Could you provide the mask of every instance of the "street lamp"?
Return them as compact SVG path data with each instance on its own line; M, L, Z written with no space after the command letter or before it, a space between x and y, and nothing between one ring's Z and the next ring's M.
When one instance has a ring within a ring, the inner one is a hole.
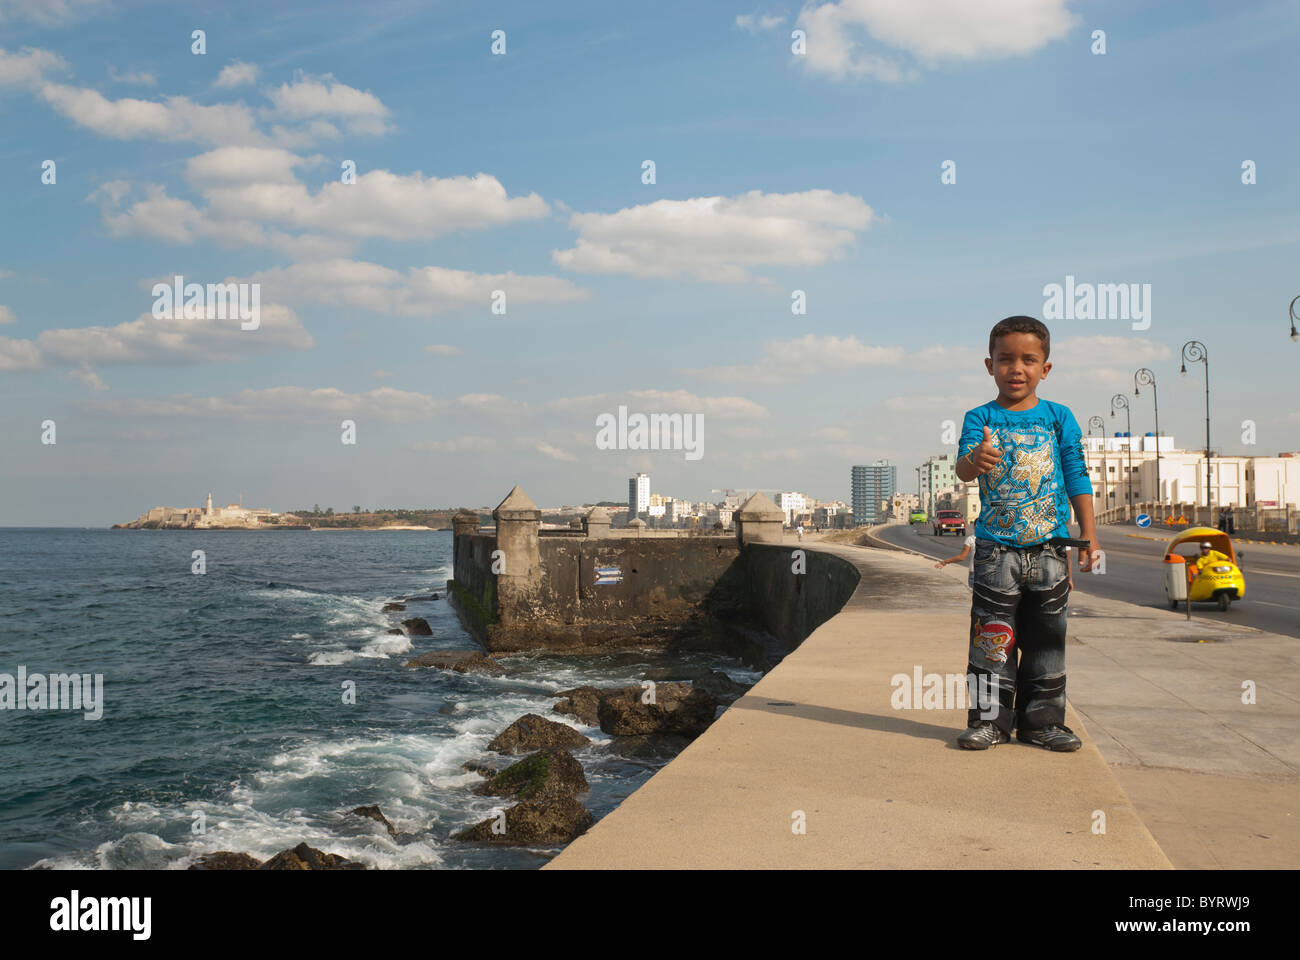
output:
M1118 393L1112 397L1111 406L1111 416L1114 417L1117 408L1123 408L1126 412L1126 431L1128 442L1127 470L1128 474L1128 506L1131 511L1133 494L1132 487L1132 463L1131 458L1132 448L1131 425L1131 414L1127 397L1122 393Z
M1135 374L1135 396L1139 395L1138 384L1152 386L1155 417L1156 449L1156 503L1161 505L1163 498L1163 492L1161 484L1160 461L1160 434L1158 418L1158 400L1155 377L1154 373L1147 368L1140 368Z
M1186 361L1199 362L1204 363L1206 403L1206 443L1205 448L1207 471L1206 490L1207 510L1212 509L1211 496L1212 484L1211 475L1210 422L1210 408L1208 378L1208 350L1202 342L1195 340L1191 340L1184 344L1181 351L1182 363L1180 373L1186 376Z
M1101 483L1102 499L1102 512L1109 508L1109 499L1106 487L1108 474L1107 473L1106 440L1105 420L1099 416L1091 416L1088 422L1088 435L1091 436L1093 427L1097 427L1101 431L1103 440L1102 453Z
M1300 341L1300 333L1297 332L1296 323L1298 319L1295 308L1298 301L1300 301L1300 296L1296 296L1291 302L1289 306L1289 313L1291 320L1290 338L1294 341Z

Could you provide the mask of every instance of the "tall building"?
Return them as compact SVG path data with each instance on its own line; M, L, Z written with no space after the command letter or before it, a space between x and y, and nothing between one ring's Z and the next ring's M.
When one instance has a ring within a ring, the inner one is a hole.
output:
M647 473L639 473L634 477L629 479L628 510L628 522L637 517L646 515L650 502L650 479Z
M851 496L854 524L859 525L877 522L885 516L884 502L891 500L897 488L896 467L885 460L877 460L871 465L854 465L851 469Z
M956 458L952 453L930 457L921 467L921 508L931 513L935 510L940 492L959 486L960 482L955 474Z

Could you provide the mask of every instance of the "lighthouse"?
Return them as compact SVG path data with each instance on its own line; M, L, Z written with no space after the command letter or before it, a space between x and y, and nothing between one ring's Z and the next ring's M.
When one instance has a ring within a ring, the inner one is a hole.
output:
M210 492L207 496L205 510L205 516L211 517L213 514L212 495Z

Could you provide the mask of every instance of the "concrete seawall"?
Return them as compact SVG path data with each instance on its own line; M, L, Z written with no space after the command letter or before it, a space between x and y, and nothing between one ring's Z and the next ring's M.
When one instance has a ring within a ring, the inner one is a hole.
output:
M929 562L912 556L846 547L807 544L808 568L852 566L858 577L848 601L665 768L547 865L546 869L602 868L925 867L988 867L1168 868L1167 861L1070 706L1066 721L1085 741L1079 753L1057 754L1013 742L982 753L957 749L953 738L966 725L964 708L894 709L897 678L919 672L965 674L969 597L962 580L933 571ZM766 558L751 571L757 592L771 591L767 617L779 621L783 601L778 582L796 544L754 549ZM800 613L784 613L797 634Z
M477 515L465 515L454 522L454 571L448 592L466 627L489 652L592 650L615 645L657 643L729 651L767 670L842 607L856 588L859 576L855 566L832 554L779 545L781 514L764 497L751 498L750 520L733 536L643 537L635 535L611 536L606 524L596 523L584 531L541 531L540 512L517 487L496 510L497 531L479 532Z

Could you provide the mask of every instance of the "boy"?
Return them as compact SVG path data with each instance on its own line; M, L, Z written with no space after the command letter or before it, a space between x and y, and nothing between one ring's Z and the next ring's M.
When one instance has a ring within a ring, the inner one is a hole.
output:
M968 671L981 689L980 676L987 676L993 702L970 707L967 730L956 738L961 748L984 749L1009 741L1013 725L1020 741L1058 751L1076 751L1082 743L1065 724L1065 643L1069 586L1069 551L1051 540L1067 538L1070 504L1090 549L1081 558L1080 570L1089 571L1101 548L1095 530L1092 488L1082 448L1082 432L1068 407L1037 398L1036 385L1050 373L1050 335L1044 323L1021 315L1001 321L991 330L986 368L998 387L998 398L965 413L956 473L964 483L978 477L982 510L977 521Z

